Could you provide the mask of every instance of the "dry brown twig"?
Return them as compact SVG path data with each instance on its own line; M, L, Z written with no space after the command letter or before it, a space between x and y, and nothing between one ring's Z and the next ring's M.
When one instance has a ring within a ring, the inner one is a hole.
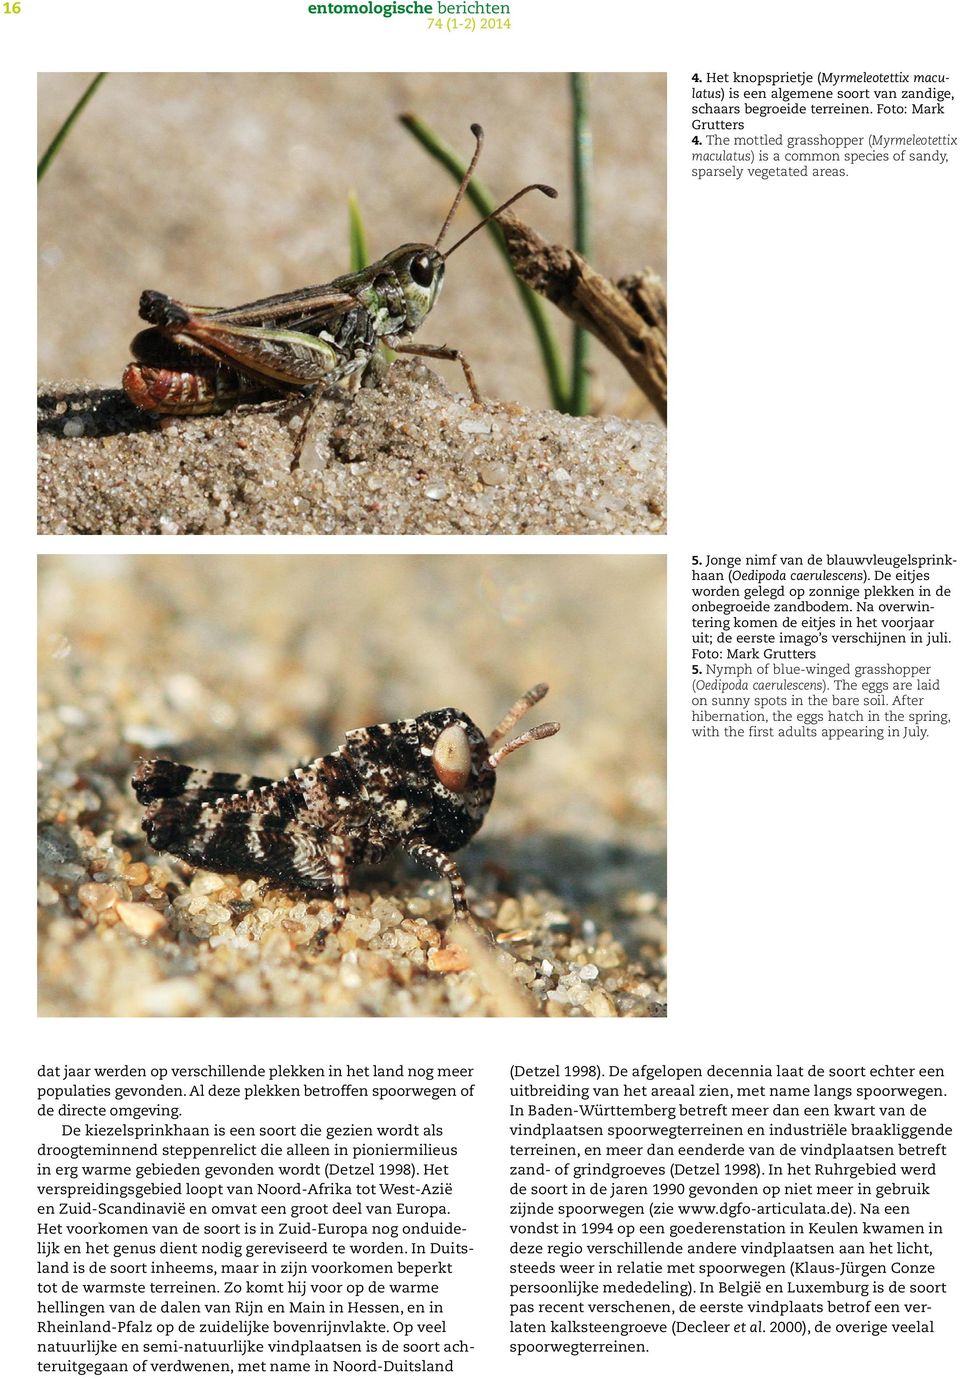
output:
M569 318L592 333L619 360L665 421L667 413L667 390L666 293L660 277L648 268L615 284L597 272L575 251L546 241L510 211L497 217L516 271L522 281L555 304Z

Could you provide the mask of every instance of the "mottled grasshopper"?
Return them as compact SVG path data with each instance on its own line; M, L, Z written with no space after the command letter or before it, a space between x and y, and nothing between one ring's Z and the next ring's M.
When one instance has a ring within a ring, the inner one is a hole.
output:
M470 126L477 143L473 156L434 244L407 243L362 270L320 285L274 296L234 308L189 306L156 291L143 291L138 312L152 327L139 333L130 345L136 361L129 364L123 375L123 388L130 400L142 410L167 415L197 415L223 412L242 402L265 400L311 389L317 398L324 385L362 374L381 342L398 352L459 361L474 401L481 399L470 364L458 349L409 342L437 301L443 281L446 259L496 215L533 189L555 198L554 188L536 183L522 189L476 225L444 253L439 249L473 175L483 144L483 129L477 124ZM295 461L299 459L309 424L309 412L302 425L295 449Z
M448 853L460 849L480 828L494 796L497 768L505 757L529 742L554 735L560 725L546 722L504 742L519 719L547 693L547 684L538 684L521 697L487 736L464 713L452 707L346 732L344 745L280 780L209 771L165 759L142 760L131 782L138 801L146 807L142 825L152 846L214 871L252 874L333 897L337 930L349 911L349 865L378 862L399 848L449 881L455 917L469 920L464 881Z

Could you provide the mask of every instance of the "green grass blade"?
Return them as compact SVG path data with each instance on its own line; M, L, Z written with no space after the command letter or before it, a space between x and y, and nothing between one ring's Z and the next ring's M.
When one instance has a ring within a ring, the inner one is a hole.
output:
M102 72L97 74L89 84L59 129L38 163L37 172L38 182L42 179L67 137L74 123L101 83L107 73Z
M516 277L501 232L494 222L487 227L507 264L534 331L541 353L553 407L560 411L569 411L567 381L558 343L543 303L536 294ZM414 114L400 115L401 122L427 151L459 182L465 173L467 164ZM489 215L498 204L483 184L473 177L466 194L481 215Z
M350 271L354 273L360 272L367 267L370 261L368 251L366 231L362 218L358 200L354 191L349 191L348 198L349 232L350 250Z
M591 248L591 220L590 179L592 168L592 137L589 120L588 80L585 74L570 73L570 85L572 104L572 150L574 209L574 249L582 258L589 260ZM575 325L572 340L570 396L570 412L575 415L586 415L589 410L590 376L588 368L589 332Z

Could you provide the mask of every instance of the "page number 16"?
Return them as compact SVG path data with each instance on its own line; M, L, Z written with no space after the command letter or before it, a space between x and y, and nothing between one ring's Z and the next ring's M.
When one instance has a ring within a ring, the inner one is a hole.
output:
M21 11L21 5L20 0L5 0L2 6L3 14L19 14Z

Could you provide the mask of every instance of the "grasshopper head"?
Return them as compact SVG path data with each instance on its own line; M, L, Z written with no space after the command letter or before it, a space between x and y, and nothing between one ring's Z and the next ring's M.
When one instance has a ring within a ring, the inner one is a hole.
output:
M456 850L479 830L494 795L497 768L503 758L527 743L553 735L560 729L557 723L543 724L499 745L521 717L547 693L547 685L538 684L519 699L492 732L485 736L466 714L450 707L419 715L415 722L420 754L427 768L432 798L429 823L422 829L427 840L445 850Z
M407 308L407 324L409 333L415 333L436 302L444 279L445 265L444 255L432 245L414 243L405 245L391 253L386 261L393 269L401 286Z
M406 311L402 334L414 335L436 302L444 279L446 259L476 232L530 190L538 190L551 197L558 195L553 188L539 184L527 186L489 213L444 253L440 248L469 184L478 161L483 141L483 130L477 123L470 127L476 140L474 153L434 244L415 243L403 245L372 266L367 272L374 278L385 270L391 271L402 289Z

